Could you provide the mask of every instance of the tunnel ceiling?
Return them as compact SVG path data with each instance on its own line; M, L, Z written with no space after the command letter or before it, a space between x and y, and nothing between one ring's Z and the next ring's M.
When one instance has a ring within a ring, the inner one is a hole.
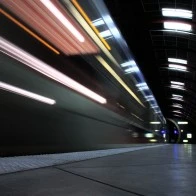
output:
M196 47L196 32L195 21L196 23L195 10L196 2L193 0L135 0L131 1L111 0L104 0L112 16L127 42L134 55L137 62L140 67L160 106L163 113L166 118L178 118L182 120L189 120L193 122L196 117ZM175 17L167 17L162 15L162 8L183 9L192 11L193 13L192 19L179 18ZM186 31L180 32L164 29L164 22L180 22L188 24L192 26L191 31ZM187 60L187 64L173 63L187 67L187 71L177 70L168 68L169 65L168 58L174 58ZM171 81L184 83L184 90L176 89L179 85L171 87ZM175 95L180 95L176 99ZM178 106L180 107L175 107L172 105Z

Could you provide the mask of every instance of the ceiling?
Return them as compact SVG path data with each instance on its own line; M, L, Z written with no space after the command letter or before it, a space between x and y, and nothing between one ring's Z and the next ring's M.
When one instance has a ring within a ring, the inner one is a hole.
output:
M163 113L166 118L179 118L182 120L188 120L194 123L194 119L196 118L196 53L196 31L194 23L196 21L194 12L196 4L195 0L139 0L127 1L113 0L104 0L113 18L129 46L139 66L142 71L147 82L156 98L159 105ZM192 30L188 33L182 33L169 31L165 31L163 25L163 21L168 21L181 22L192 25ZM162 8L184 9L193 11L193 15L192 19L185 19L173 17L174 18L162 16ZM187 60L187 71L185 72L168 69L168 58L177 58ZM184 83L184 90L170 88L171 84L171 81L175 81ZM176 94L182 96L184 101L181 101L172 99L172 94ZM176 108L171 105L181 104L182 108Z

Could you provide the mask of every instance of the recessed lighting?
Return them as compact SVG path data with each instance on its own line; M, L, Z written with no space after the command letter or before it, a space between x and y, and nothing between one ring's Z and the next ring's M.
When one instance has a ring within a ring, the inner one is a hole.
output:
M42 102L48 104L53 105L57 102L55 100L39 95L29 91L25 90L9 84L2 82L0 82L0 88L7 91L20 95L26 97Z
M170 87L175 89L184 90L185 90L184 87L183 87L179 85L171 85Z
M168 62L177 63L183 64L187 64L187 60L174 58L168 58Z
M191 138L190 139L192 138L192 134L191 133L187 133L187 138Z
M184 83L175 81L171 81L171 84L180 85L184 86Z
M183 96L182 95L172 94L173 97L183 98Z
M176 17L183 18L192 19L192 11L180 9L174 9L166 8L162 8L162 15L165 16L172 17Z
M178 121L177 124L188 124L188 122L186 121Z
M132 66L136 66L136 64L134 60L131 60L127 62L121 64L122 67Z
M158 108L160 106L151 106L151 108Z
M139 72L139 69L136 65L135 67L131 67L126 69L125 72L128 73L132 73Z
M157 140L155 139L151 139L148 141L153 142L157 142Z
M182 114L182 112L180 111L172 111L172 112L180 114Z
M173 64L169 64L169 69L177 71L186 71L187 69L187 67L180 65Z
M154 134L150 133L146 133L145 136L147 138L153 138L154 136Z
M177 22L164 22L164 28L167 29L179 30L186 31L191 31L192 28L190 24L188 24Z
M93 25L97 27L98 26L104 25L105 24L102 18L98 18L100 19L95 19L97 20L92 21Z
M150 124L161 124L161 122L157 121L154 121L150 122Z
M173 97L170 99L180 101L185 101L181 98L175 97Z
M173 107L177 108L181 108L182 110L183 107L176 105L170 105Z
M100 32L100 36L104 38L112 36L112 32L111 34L110 30L106 30L102 32Z

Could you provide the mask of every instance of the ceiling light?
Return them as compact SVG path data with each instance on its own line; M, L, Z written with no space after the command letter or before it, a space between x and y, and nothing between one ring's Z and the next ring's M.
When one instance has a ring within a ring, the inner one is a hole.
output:
M126 73L132 73L139 72L139 69L136 65L135 67L131 67L125 70Z
M183 108L183 107L176 105L171 105L172 107L179 108Z
M167 29L179 30L186 31L191 31L191 27L192 29L191 25L183 23L177 22L164 22L164 28Z
M183 143L188 143L188 140L183 140Z
M105 24L102 18L100 18L91 22L94 24L92 25L96 26L100 26Z
M154 136L154 134L150 133L146 133L144 136L147 138L153 138Z
M147 98L146 101L154 101L155 100L153 96L152 98ZM140 88L141 88L141 87L140 86Z
M173 64L169 64L169 69L179 71L186 71L187 69L187 67L179 65Z
M48 9L68 30L81 42L84 42L85 40L83 36L81 34L69 21L58 9L50 0L40 0Z
M5 82L0 82L0 88L7 91L23 96L39 101L47 104L53 105L57 102L55 100L39 95L23 89L17 87L9 84L3 83Z
M110 30L106 30L102 32L100 32L100 36L103 37L103 38L112 36L112 32L111 34Z
M173 97L183 98L183 96L181 95L172 94Z
M182 107L182 105L180 104L175 103L172 105L174 105Z
M180 85L184 86L184 83L175 81L171 81L171 84Z
M134 60L131 60L127 62L121 64L122 67L132 66L136 66L136 64Z
M171 112L182 114L182 112L180 111L173 111Z
M150 122L150 124L161 124L161 122L157 121L154 121Z
M153 98L153 95L147 95L149 96L145 96L145 98Z
M182 98L174 97L170 99L173 99L171 100L183 101L184 101Z
M0 51L1 51L6 54L24 64L33 69L50 78L84 95L100 103L104 104L107 102L106 99L77 82L59 71L55 69L23 50L0 37Z
M158 108L160 106L151 106L151 108Z
M187 64L187 60L180 59L174 58L168 58L168 62L177 63L183 64ZM170 66L169 65L169 67L170 67ZM175 67L176 67L176 66L175 65ZM182 67L183 67L183 66L182 65ZM179 66L179 68L180 68L180 67Z
M151 139L148 141L153 142L157 142L157 140L155 139Z
M187 133L187 138L191 138L190 139L192 138L192 134L191 133Z
M176 17L183 18L192 19L192 11L180 9L174 9L166 8L162 8L162 14L163 16L172 17Z
M177 124L188 124L188 122L186 121L178 121Z
M175 89L184 90L185 90L184 87L183 87L179 85L171 85L170 87Z
M139 89L140 91L144 90L148 90L149 88L145 82L141 83L136 84L136 85Z
M148 85L144 82L143 83L139 83L135 85L138 87L144 87Z

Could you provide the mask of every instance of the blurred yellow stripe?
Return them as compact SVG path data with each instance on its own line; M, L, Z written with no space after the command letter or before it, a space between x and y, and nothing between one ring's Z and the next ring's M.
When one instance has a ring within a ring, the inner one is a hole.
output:
M58 54L60 54L60 52L58 51L42 39L37 35L31 31L31 30L26 27L21 23L10 15L0 8L0 13L1 13L8 18L13 22L20 27L25 31L35 38L51 50L55 53Z
M106 42L104 38L101 37L99 32L95 26L93 25L91 20L90 19L81 7L77 2L76 0L71 0L71 1L73 4L77 9L83 17L93 30L103 43L108 50L111 50L111 48L107 42Z
M137 102L144 107L145 107L138 97L134 94L134 93L125 83L119 76L109 65L101 56L96 56L96 58L104 67L108 72L110 72L111 75L121 84L124 88Z

